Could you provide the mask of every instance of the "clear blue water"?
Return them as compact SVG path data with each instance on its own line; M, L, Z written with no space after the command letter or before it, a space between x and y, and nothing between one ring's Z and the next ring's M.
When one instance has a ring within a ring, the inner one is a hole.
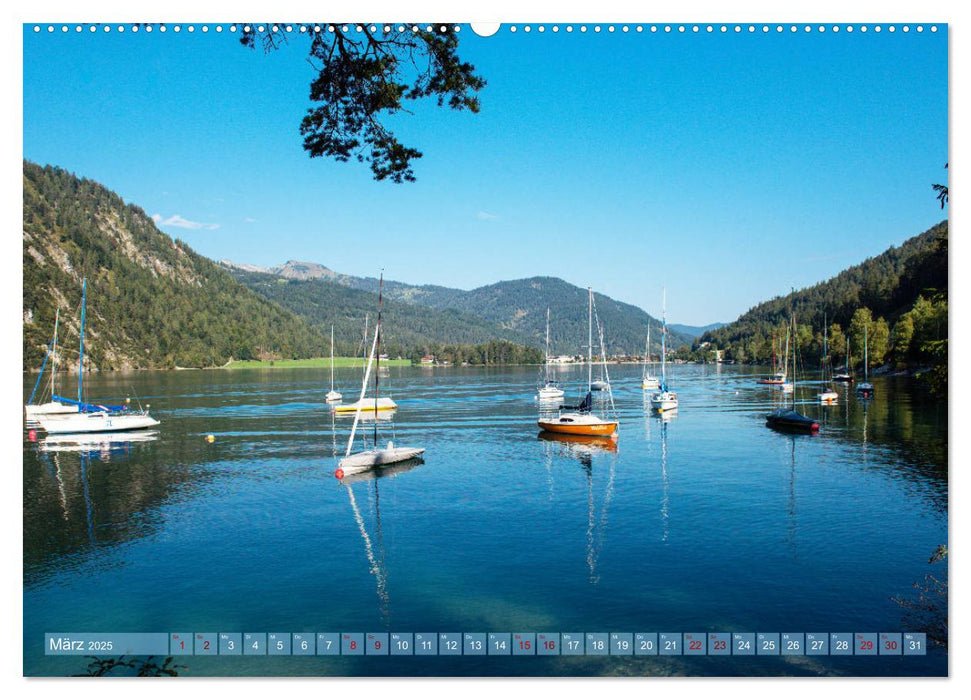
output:
M89 378L90 397L121 397L134 392L163 423L156 439L57 450L40 435L24 441L24 673L32 676L82 673L86 660L43 656L44 631L191 632L445 632L706 632L909 631L914 624L893 597L914 597L913 583L945 571L927 559L947 538L947 408L926 399L908 379L876 379L876 399L866 406L842 387L839 406L804 408L823 423L818 436L780 434L765 427L763 414L780 403L778 390L754 384L763 367L676 366L669 376L682 401L677 415L663 421L646 410L636 365L610 368L620 425L616 448L540 439L536 425L537 368L392 368L385 383L400 407L393 424L396 442L426 446L425 463L341 483L332 475L349 433L350 419L335 418L323 402L330 373L318 369L107 373ZM927 657L684 658L332 658L182 658L186 675L562 675L748 675L945 675L947 652L935 647ZM360 372L344 369L337 378L345 396L354 395ZM560 373L566 388L577 387L582 370L570 367Z

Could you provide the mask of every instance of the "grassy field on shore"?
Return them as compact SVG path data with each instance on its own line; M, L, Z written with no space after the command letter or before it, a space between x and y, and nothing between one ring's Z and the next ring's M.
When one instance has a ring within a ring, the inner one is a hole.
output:
M222 368L227 369L270 368L330 368L330 358L311 358L309 359L262 361L256 360L241 360L228 363ZM359 357L334 357L334 367L363 367L364 360ZM381 365L402 366L410 366L412 361L405 359L391 359L389 360L381 360Z

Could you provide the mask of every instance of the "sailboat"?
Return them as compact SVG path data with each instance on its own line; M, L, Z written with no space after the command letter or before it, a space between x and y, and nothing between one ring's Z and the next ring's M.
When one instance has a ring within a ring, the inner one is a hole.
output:
M837 392L830 386L826 386L827 380L827 366L830 365L828 353L828 344L826 318L824 314L824 323L823 354L821 360L821 378L824 385L823 391L817 394L817 398L821 404L830 405L837 403L839 396Z
M593 407L592 390L593 380L592 376L593 350L593 291L588 287L588 389L584 399L580 404L569 406L562 406L560 412L554 417L538 419L538 425L542 430L556 433L586 436L615 436L619 424L618 421L601 418L592 412Z
M813 434L819 431L819 423L812 419L799 413L795 409L796 399L795 382L796 384L795 320L794 313L791 318L793 343L792 402L791 407L782 408L771 412L765 416L767 425L775 429L786 430L807 431ZM788 351L785 359L788 361Z
M660 386L660 379L653 374L653 364L650 360L650 321L648 325L644 363L642 373L642 389L658 389Z
M372 366L376 358L378 369L380 365L380 347L381 313L383 294L383 273L379 281L379 308L373 343L367 364L359 400L355 403L357 407L344 458L339 460L335 476L340 480L347 474L352 474L376 467L397 463L416 458L425 452L425 447L404 447L396 446L389 440L385 448L378 448L378 421L374 420L373 448L351 454L357 427L366 404L371 403L365 410L374 412L375 416L379 410L379 372L375 370L374 391L374 399L366 401L365 396Z
M58 365L58 352L57 345L59 318L59 308L56 312L53 337L49 345L35 385L25 408L25 414L28 421L35 423L38 415L51 415L74 414L78 412L78 406L55 400L56 390L55 383ZM51 401L35 404L33 402L41 383L48 360L51 360L51 373L49 387L45 387L44 394L49 390Z
M159 421L149 415L147 409L134 411L127 405L113 406L85 402L83 392L83 377L84 341L86 294L86 278L82 283L82 293L77 401L57 396L51 397L55 401L76 406L78 413L58 415L37 415L36 417L45 431L51 434L111 432L130 430L141 430L159 425Z
M661 365L662 373L659 391L651 396L651 407L655 410L659 412L675 409L678 407L678 397L676 393L670 391L666 383L666 290L662 290L662 342Z
M364 402L363 400L348 404L341 404L334 407L334 412L339 415L348 416L352 414L359 415L359 408L364 411L363 415L365 420L374 420L385 419L385 415L379 416L379 412L387 412L386 416L391 416L397 409L397 404L389 397L381 397L373 401ZM366 350L368 331L368 315L365 319L365 328L362 344ZM364 359L363 366L366 372L368 365L368 360Z
M560 399L564 396L564 391L558 387L552 378L549 345L550 311L549 306L547 310L546 329L546 351L544 365L544 370L545 376L544 385L539 389L537 398L541 401L548 401Z
M854 380L852 376L849 372L850 364L850 346L849 337L847 334L846 339L846 354L844 371L837 372L832 379L835 382L848 383L852 383Z
M757 384L770 385L786 385L786 376L784 371L778 371L776 364L777 360L775 338L773 334L772 341L772 356L773 376L770 378L765 378L758 381Z
M864 381L857 385L857 393L861 395L864 398L871 398L874 392L874 387L868 380L868 329L865 325L864 330L864 361L863 365L864 369Z
M331 380L331 389L325 396L325 400L329 403L338 402L342 400L342 394L336 391L334 385L334 327L332 324L331 333L331 364L330 368Z

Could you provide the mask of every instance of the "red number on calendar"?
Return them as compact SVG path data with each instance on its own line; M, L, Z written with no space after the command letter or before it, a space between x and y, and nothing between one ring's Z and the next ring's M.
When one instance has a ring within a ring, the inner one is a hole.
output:
M873 649L873 645L872 641L862 641L861 644L861 650L871 650Z
M885 643L885 648L889 650L896 650L898 646L896 641L894 640L887 640Z
M350 644L350 648L351 650L355 650L356 648L356 641L351 641Z
M713 646L714 650L725 650L726 648L726 642L724 641L714 641Z
M381 646L381 642L379 640L375 640L374 645L376 650L380 650Z
M549 640L544 642L544 646L546 650L554 650L556 647L555 641L551 640Z
M524 641L520 641L520 645L521 649L528 650L532 647L529 640L522 640Z
M702 643L699 639L694 641L690 641L689 644L689 649L692 650L700 650L702 647Z

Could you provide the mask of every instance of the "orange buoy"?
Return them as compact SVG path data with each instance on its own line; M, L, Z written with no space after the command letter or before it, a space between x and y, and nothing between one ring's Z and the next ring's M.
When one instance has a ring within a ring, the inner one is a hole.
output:
M214 435L212 434L208 434L205 439L208 443L213 443L215 439Z
M28 432L28 437L29 441L34 442L37 438L37 434L36 430L32 429L31 428Z
M335 477L338 479L343 479L344 475L345 475L343 469L339 468L334 472Z

